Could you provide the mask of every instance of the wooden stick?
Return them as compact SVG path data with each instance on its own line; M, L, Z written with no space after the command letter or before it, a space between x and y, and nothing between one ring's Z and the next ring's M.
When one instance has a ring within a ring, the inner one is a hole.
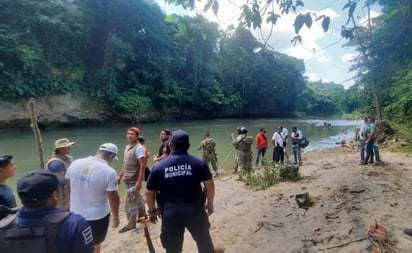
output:
M365 240L366 240L370 237L364 237L362 238L350 241L349 242L334 246L326 248L327 249L319 249L322 251L328 250L336 248L340 248L348 245L355 242L359 242Z
M28 107L31 121L31 125L30 125L33 131L36 142L37 148L39 153L40 163L40 168L44 168L44 163L43 152L41 135L40 130L38 126L37 115L36 117L35 106L35 100L34 98L30 98L28 103L27 106Z
M221 166L224 164L232 152L232 149L227 155L226 157L220 165Z
M147 224L146 219L145 217L141 217L139 218L144 229L145 236L147 244L148 244L148 248L150 253L155 253L155 251L150 235Z

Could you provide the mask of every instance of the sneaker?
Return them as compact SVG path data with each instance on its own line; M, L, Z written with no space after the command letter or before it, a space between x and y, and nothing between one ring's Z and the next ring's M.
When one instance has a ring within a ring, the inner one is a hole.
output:
M293 163L294 165L298 164L296 161Z
M403 232L407 235L412 236L412 229L408 228L404 229Z

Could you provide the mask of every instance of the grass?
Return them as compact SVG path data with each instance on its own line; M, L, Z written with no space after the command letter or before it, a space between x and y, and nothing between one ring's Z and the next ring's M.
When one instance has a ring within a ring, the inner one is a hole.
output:
M280 182L289 181L296 181L301 179L300 173L295 173L289 170L285 170L287 165L277 164L273 162L262 161L263 168L259 169L255 169L250 173L243 171L239 172L239 176L242 181L258 190L262 190L272 186Z

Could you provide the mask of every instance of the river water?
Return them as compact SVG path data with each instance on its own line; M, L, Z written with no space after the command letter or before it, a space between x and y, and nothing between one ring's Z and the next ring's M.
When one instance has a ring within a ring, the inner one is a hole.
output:
M170 121L136 125L140 128L149 148L153 154L157 153L160 144L159 133L161 129L166 128L171 130L182 129L189 133L191 145L190 153L200 157L202 152L196 149L203 136L204 130L209 130L211 134L217 141L217 148L218 160L223 169L232 169L234 165L234 149L231 143L230 134L236 132L236 126L244 126L248 129L248 133L254 137L261 127L266 128L269 141L275 130L277 124L283 124L291 132L292 126L297 126L310 141L309 147L305 148L305 152L312 150L334 147L343 139L347 140L353 137L357 122L353 120L297 119L226 119L222 120L188 121ZM123 149L126 144L126 132L128 125L108 126L56 129L47 129L41 131L44 156L45 161L51 155L54 141L59 138L67 138L77 143L72 147L71 154L75 159L90 155L94 155L99 145L106 142L111 142L119 146L120 160L122 159ZM29 171L39 168L40 161L33 133L30 129L22 130L0 130L0 153L12 154L17 167L16 176L8 180L8 185L14 189L18 178ZM112 165L118 172L121 167L121 161L116 161ZM271 158L273 147L270 143L266 158ZM323 127L325 121L329 122L332 126L330 131ZM149 167L153 163L149 161ZM255 151L255 145L252 150Z

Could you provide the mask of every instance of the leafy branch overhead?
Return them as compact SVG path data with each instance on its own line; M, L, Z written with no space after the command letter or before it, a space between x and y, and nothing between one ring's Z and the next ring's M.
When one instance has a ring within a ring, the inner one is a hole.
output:
M267 24L276 25L277 21L282 15L286 15L292 13L296 14L295 20L293 24L296 35L291 41L292 43L301 42L302 38L299 34L304 25L309 29L312 27L313 22L321 22L321 26L325 34L329 29L331 19L329 16L323 15L318 16L314 13L307 12L306 14L297 13L299 8L304 6L304 0L274 0L260 1L258 0L246 1L241 7L241 12L238 19L240 26L254 29L258 29L262 28L262 23L264 20ZM350 0L343 6L343 10L348 10L348 18L346 24L342 27L341 36L349 40L353 38L353 34L356 27L354 16L354 14L357 4L361 0ZM186 9L194 10L196 3L194 0L165 0L166 3L179 5ZM217 15L219 10L219 0L207 0L203 7L203 13L212 10L215 15ZM350 22L352 27L346 27ZM220 0L220 2L225 1L231 1L229 0Z

